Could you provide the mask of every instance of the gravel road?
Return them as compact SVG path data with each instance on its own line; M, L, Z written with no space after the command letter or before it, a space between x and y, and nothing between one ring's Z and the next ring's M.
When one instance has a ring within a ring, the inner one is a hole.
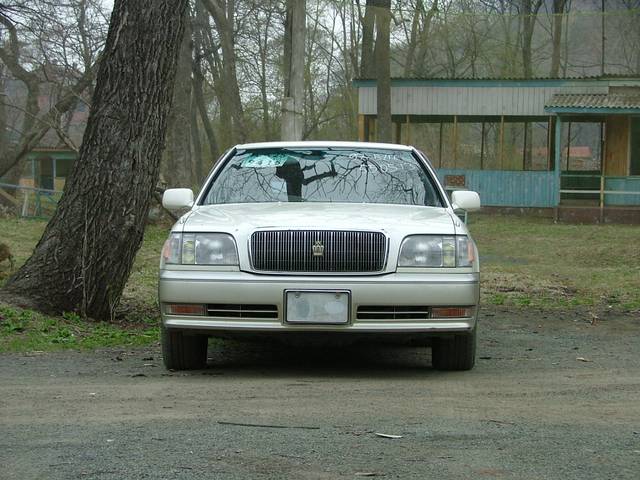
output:
M429 349L383 346L299 351L287 347L225 343L211 349L208 369L190 373L168 372L163 368L158 348L0 356L0 479L267 479L332 479L373 477L410 479L639 479L640 475L640 320L637 315L605 315L593 326L588 315L566 312L555 314L497 308L482 313L478 366L471 372L449 373L431 370ZM377 433L397 435L402 438L382 438Z

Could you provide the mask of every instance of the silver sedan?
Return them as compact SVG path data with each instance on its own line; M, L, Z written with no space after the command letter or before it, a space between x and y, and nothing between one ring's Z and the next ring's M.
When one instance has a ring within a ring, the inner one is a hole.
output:
M167 189L162 202L167 209L189 209L173 227L162 251L159 285L164 363L170 369L200 368L206 364L208 336L272 337L291 342L403 341L432 346L433 367L445 370L470 370L475 363L476 323L479 295L479 267L477 247L455 211L479 209L481 203L476 192L454 191L450 201L425 155L413 148L401 145L347 142L281 142L239 145L229 150L213 169L196 199L189 189Z

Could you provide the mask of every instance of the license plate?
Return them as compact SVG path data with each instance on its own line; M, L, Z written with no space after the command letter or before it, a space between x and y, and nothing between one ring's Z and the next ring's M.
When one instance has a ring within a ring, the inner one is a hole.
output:
M290 323L313 324L346 324L349 320L349 291L286 291L286 321Z

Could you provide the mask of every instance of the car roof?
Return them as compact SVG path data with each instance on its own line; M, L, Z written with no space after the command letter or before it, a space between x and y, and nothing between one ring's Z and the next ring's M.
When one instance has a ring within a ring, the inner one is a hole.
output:
M361 149L364 148L370 148L394 150L411 151L413 147L405 145L385 143L359 142L346 141L282 141L278 142L265 142L242 144L236 146L236 149L242 150L251 149L276 148L318 148L337 147Z

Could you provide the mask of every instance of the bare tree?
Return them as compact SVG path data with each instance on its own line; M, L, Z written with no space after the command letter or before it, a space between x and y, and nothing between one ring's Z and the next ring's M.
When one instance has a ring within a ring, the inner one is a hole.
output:
M567 0L553 0L552 41L552 54L550 71L549 73L550 77L555 78L559 76L561 55L562 39L562 26L565 10L568 3Z
M236 16L236 0L200 0L211 15L215 23L222 55L221 63L222 69L222 81L219 86L223 93L221 97L222 101L228 104L233 123L232 135L236 142L245 142L247 135L243 105L241 100L237 72L234 27Z
M81 100L83 93L91 87L95 71L95 65L104 40L102 26L104 12L99 4L90 0L72 0L58 7L45 0L30 2L17 2L0 5L0 59L6 67L5 73L23 84L26 93L23 102L5 97L0 98L0 102L5 103L5 112L12 112L17 121L13 126L18 141L8 142L0 156L0 178L12 171L10 180L17 181L22 170L21 165L26 156L52 128L64 143L70 143L65 136L64 118ZM39 98L45 94L55 100L48 109L39 105Z
M404 76L409 77L424 72L424 65L427 53L427 49L429 44L428 40L432 19L438 12L438 0L433 0L431 7L426 12L423 0L417 0L411 23L410 33L408 37L408 42L405 66L404 69Z
M193 46L194 52L192 68L193 95L199 118L205 132L210 156L215 159L219 156L220 152L217 136L208 113L207 102L205 98L205 87L206 83L203 65L203 59L210 59L211 55L207 53L208 45L207 41L208 19L201 2L196 1L194 12L191 18L194 45Z
M157 179L167 120L171 105L177 57L183 36L187 0L115 0L105 49L100 65L88 123L76 167L69 178L61 201L31 257L8 281L3 290L5 299L47 312L76 311L99 320L112 318L142 239L151 198Z
M378 5L376 8L376 36L374 57L376 65L377 95L377 140L383 142L392 142L391 101L390 43L390 25L391 19L390 4L390 0L378 0Z
M285 78L285 87L282 112L282 140L302 140L304 129L304 74L306 15L306 0L287 0L286 5L285 36L284 52Z
M192 83L191 79L192 67L192 39L191 24L187 21L178 57L176 71L176 79L174 88L172 106L168 120L166 140L166 147L161 165L161 176L168 187L192 187L196 183L193 164L191 126L191 99Z
M521 0L521 6L522 22L523 26L522 31L522 51L523 73L525 78L530 78L533 76L532 53L532 42L534 29L537 19L537 15L543 3L543 0Z
M374 51L375 12L376 0L366 0L365 12L363 16L361 16L362 28L361 64L360 77L368 79L374 78L375 74Z

